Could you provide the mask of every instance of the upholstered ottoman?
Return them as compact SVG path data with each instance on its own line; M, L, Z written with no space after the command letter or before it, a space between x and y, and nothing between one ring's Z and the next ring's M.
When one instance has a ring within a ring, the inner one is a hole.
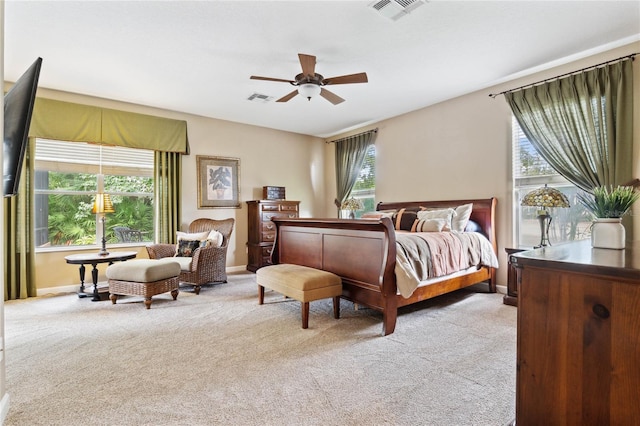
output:
M264 291L265 287L302 302L302 328L307 330L309 315L309 302L316 300L333 297L334 318L338 319L340 310L340 297L342 293L342 283L340 277L332 273L304 266L289 264L279 264L262 267L256 271L256 281L258 285L259 305L264 304Z
M177 300L179 284L180 264L170 259L161 259L157 260L147 259L139 259L113 264L108 267L106 272L112 304L116 304L118 295L143 296L146 308L150 309L152 296L167 292L171 292L173 300Z

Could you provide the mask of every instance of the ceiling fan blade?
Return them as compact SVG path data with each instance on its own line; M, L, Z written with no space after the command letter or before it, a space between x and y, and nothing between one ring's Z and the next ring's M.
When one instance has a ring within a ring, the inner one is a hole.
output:
M368 82L367 74L363 72L361 73L353 74L349 75L337 76L338 77L327 78L323 80L323 84L328 85L343 84L360 83L364 83Z
M315 74L316 57L311 55L302 54L298 54L303 73L305 75L312 76L312 78Z
M336 105L345 101L344 99L333 93L323 88L321 88L321 90L320 95L333 104Z
M275 78L266 77L256 76L251 76L250 79L260 80L269 81L282 82L291 83L295 83L295 81L288 80Z
M298 94L298 93L297 89L277 100L276 102L286 102L288 101Z

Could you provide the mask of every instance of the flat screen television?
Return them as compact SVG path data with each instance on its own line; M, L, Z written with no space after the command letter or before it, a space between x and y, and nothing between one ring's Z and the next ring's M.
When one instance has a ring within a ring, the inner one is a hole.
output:
M3 163L4 197L16 195L18 190L20 174L28 140L29 129L36 96L38 81L42 62L42 58L38 58L16 82L4 97L4 128Z

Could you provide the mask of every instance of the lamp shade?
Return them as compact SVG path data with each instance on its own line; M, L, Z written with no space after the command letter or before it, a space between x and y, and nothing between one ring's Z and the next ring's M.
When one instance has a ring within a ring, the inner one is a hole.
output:
M316 84L308 83L298 86L298 93L303 96L309 100L313 97L314 97L320 94L321 90L320 86Z
M92 214L103 213L114 213L115 211L109 194L102 193L98 193L95 198L92 210Z
M346 200L342 203L341 208L343 210L362 210L364 207L362 201L353 197Z
M565 195L557 189L548 187L545 183L545 186L532 191L526 194L521 203L522 206L540 207L544 209L551 207L559 207L566 208L570 207L569 201Z

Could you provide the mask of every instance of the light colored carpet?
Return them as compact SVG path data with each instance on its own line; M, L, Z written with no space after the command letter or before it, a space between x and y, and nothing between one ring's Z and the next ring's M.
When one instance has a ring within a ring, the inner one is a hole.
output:
M300 305L273 292L266 292L264 305L258 306L255 274L230 274L229 283L204 287L198 296L185 288L174 302L169 294L156 296L150 310L145 310L141 298L125 298L112 305L110 301L94 302L69 294L6 302L5 309L7 388L12 399L6 425L446 425L505 425L515 417L515 380L516 308L502 304L502 294L487 294L485 284L402 309L394 335L381 337L381 314L369 309L354 310L353 304L343 300L340 320L334 320L330 300L312 302L309 329L301 330Z

